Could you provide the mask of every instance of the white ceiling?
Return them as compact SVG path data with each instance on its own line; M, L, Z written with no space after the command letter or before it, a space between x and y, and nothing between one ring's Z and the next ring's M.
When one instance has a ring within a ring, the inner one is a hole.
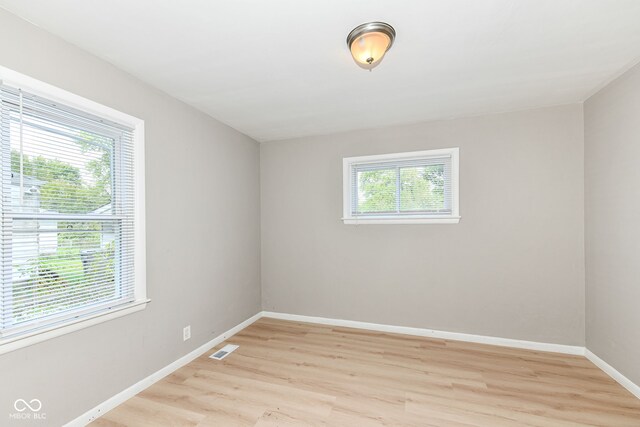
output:
M445 118L515 110L581 101L640 58L640 0L193 0L171 1L143 0L0 0L0 6L83 48L260 141L264 141ZM351 28L369 20L383 20L396 27L397 41L379 66L370 73L355 65L344 42Z

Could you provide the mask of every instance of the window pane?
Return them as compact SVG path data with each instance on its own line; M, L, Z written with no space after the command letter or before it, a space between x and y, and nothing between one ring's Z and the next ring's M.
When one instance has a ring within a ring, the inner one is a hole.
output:
M358 196L357 205L357 213L391 213L396 212L396 181L397 173L395 168L393 169L387 169L367 170L357 171L357 192Z
M115 242L116 232L119 227L117 220L97 221L15 220L13 230L12 266L13 288L5 306L11 310L12 324L17 324L44 316L56 314L78 307L114 299L118 292L115 276Z
M3 291L3 326L7 328L31 323L45 317L63 315L121 297L117 278L116 247L121 228L119 219L96 220L89 217L85 220L77 221L77 215L113 215L112 185L115 139L92 131L90 127L63 122L65 118L46 112L25 108L22 117L17 109L9 111L9 129L7 141L10 149L11 180L5 183L4 190L11 193L7 212L19 217L10 222L11 245L4 248L10 256L11 285ZM65 219L64 215L75 215L75 219Z
M444 164L443 164L416 167L405 167L400 169L400 210L403 212L441 212L446 210L445 201L445 169Z
M111 206L112 162L112 151L114 140L88 131L67 126L27 114L23 114L22 141L20 139L20 122L18 113L14 111L11 115L11 203L15 212L30 213L66 213L70 214L93 213L99 209L107 209Z

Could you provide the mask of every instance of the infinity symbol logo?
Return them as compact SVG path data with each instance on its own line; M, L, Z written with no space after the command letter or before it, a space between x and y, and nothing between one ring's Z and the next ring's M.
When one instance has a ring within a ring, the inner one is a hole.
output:
M14 404L15 411L21 412L26 411L24 410L29 409L33 412L39 412L42 407L42 402L38 399L33 399L29 402L23 399L17 399Z

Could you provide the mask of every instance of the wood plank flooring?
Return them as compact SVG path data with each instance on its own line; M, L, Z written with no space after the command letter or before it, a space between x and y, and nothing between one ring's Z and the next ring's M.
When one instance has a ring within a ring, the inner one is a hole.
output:
M640 401L583 357L334 327L263 318L216 348L230 342L241 347L222 361L208 359L211 351L158 382L94 422L95 426L347 426L351 427L389 425L394 426L567 426L640 427Z

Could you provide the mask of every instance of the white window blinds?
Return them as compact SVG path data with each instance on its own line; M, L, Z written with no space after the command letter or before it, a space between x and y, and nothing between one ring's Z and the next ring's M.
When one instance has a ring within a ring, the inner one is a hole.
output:
M427 214L451 214L451 156L444 156L437 158L433 158L354 165L352 172L353 191L352 210L353 215L370 215L391 214L404 215Z
M453 149L348 158L344 159L345 189L345 205L344 220L365 223L369 221L431 219L459 219L457 205L457 187L458 149Z
M135 301L134 252L134 170L133 129L120 125L6 85L0 85L0 167L0 206L1 212L0 235L0 338L9 337L92 315Z

